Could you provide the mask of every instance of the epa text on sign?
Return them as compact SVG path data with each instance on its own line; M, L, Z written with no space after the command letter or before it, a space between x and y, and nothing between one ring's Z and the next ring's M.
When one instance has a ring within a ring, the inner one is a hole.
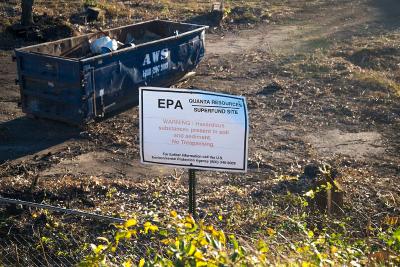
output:
M246 102L244 97L195 90L143 87L139 90L140 98L140 124L141 146L141 159L143 163L158 164L196 169L235 171L245 172L247 168L248 134L248 120Z

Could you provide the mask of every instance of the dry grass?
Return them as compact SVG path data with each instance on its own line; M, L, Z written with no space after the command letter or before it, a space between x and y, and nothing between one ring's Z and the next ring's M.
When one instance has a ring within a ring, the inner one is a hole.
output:
M210 0L197 1L193 0L181 0L177 1L169 0L147 1L138 0L134 1L100 0L70 0L72 1L60 0L53 1L47 0L36 0L34 6L34 13L38 15L46 14L50 16L62 16L68 19L71 15L79 13L83 11L85 5L92 5L103 9L106 13L107 19L120 20L122 24L128 19L140 19L145 20L159 18L178 20L185 20L194 16L210 11L214 1ZM255 23L265 19L269 19L273 17L279 17L289 13L291 7L283 4L281 1L276 0L267 2L260 0L246 1L233 0L229 1L225 1L226 10L228 22L236 22ZM18 22L21 11L20 2L14 0L0 3L0 12L4 13L0 21L0 29L8 25ZM241 12L230 12L237 9Z
M387 76L384 72L380 72L371 70L362 70L355 72L353 75L353 79L360 82L367 87L366 88L366 89L373 90L386 91L395 93L398 96L400 96L400 84L388 77Z
M356 66L352 79L360 82L372 90L388 91L400 96L400 86L399 82L400 68L400 48L399 44L400 38L400 34L393 32L384 34L371 36L364 38L359 37L352 40L351 45L344 49L345 57L349 61Z

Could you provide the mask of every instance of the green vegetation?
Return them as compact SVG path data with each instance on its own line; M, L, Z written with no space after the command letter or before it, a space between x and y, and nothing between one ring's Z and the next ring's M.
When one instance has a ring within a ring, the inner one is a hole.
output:
M324 227L320 229L310 228L305 220L308 215L302 214L295 218L280 216L276 217L282 222L275 228L259 229L267 234L265 238L249 241L232 234L227 234L202 220L197 222L190 216L180 216L173 210L169 218L141 224L134 218L128 220L122 225L116 225L117 230L112 241L102 237L98 238L100 244L91 244L91 253L81 262L79 266L109 266L113 265L124 266L244 266L258 266L279 265L292 266L381 265L395 266L400 264L400 226L396 226L400 218L388 218L379 226L369 225L366 230L367 236L363 238L349 236L348 231L351 221L333 219L336 230ZM120 251L118 247L121 242L127 242L133 245L133 240L140 240L141 238L154 239L159 239L162 245L148 248L145 256L138 260L128 257L118 257ZM298 238L287 238L283 235L288 230L296 234ZM287 242L278 241L283 237ZM308 202L303 198L303 205ZM219 221L224 219L219 215Z
M332 170L327 164L320 168L321 174L316 185L309 187L309 190L301 194L289 193L275 196L277 205L285 203L286 209L281 211L270 202L271 206L259 205L237 204L230 213L196 221L190 216L181 216L175 211L171 211L169 217L163 213L152 216L135 216L121 225L116 225L111 238L98 237L99 244L90 244L91 252L81 261L80 266L137 266L268 266L272 265L293 266L359 266L363 265L376 266L382 265L393 266L400 264L400 217L386 215L378 224L368 219L365 225L355 226L355 220L364 216L353 208L339 203L338 199L333 199L333 204L340 208L331 212L327 206L321 205L321 200L329 195L334 198L334 193L342 190L341 185L334 178ZM124 243L124 247L130 247L141 242L141 240L150 240L150 244L142 256L126 254L123 249L119 249L119 245ZM281 181L298 182L298 177L281 177ZM232 187L231 191L241 194L241 189Z

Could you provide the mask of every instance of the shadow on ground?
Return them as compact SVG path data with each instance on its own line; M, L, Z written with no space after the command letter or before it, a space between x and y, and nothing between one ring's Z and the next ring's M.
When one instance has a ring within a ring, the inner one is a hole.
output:
M79 138L80 129L53 121L31 119L27 117L20 117L12 120L0 123L0 164L8 160L13 160L27 155L31 155L59 144L73 138Z
M380 20L384 23L386 27L392 28L392 29L400 27L400 1L396 0L373 0L375 1L371 1L371 6L375 7L379 9L381 14Z
M200 14L189 19L184 22L188 23L192 23L195 24L206 25L212 27L216 27L220 26L221 20L222 20L222 16L216 12L205 12L207 13Z

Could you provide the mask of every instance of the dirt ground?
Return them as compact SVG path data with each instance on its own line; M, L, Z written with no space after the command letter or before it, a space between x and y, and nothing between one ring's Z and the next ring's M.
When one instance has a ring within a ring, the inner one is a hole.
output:
M182 88L196 88L246 96L250 114L249 169L247 175L209 172L199 172L199 207L204 214L229 213L238 203L269 205L271 195L288 190L285 177L300 176L307 164L327 162L339 170L345 194L345 203L374 220L388 214L400 214L400 100L398 91L400 80L400 4L395 0L373 1L363 0L289 1L289 9L276 19L213 30L207 34L207 52L194 77L175 85ZM185 212L187 174L183 170L141 165L139 156L138 109L132 108L112 118L92 124L84 129L78 129L56 122L30 119L24 116L17 104L19 100L19 88L14 83L17 68L11 60L11 49L0 50L0 190L0 195L30 200L120 216L128 216L132 211L173 209ZM38 178L35 188L31 191L32 182Z

